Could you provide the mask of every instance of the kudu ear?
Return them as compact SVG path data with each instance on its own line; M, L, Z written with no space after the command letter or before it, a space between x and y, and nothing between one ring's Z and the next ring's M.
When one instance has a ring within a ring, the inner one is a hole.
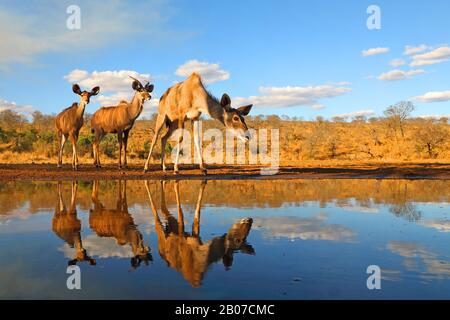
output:
M134 80L132 84L132 86L133 90L138 91L143 88L142 87L142 86L140 82L136 80Z
M251 103L250 105L240 107L236 110L243 116L247 116L249 113L253 105Z
M220 103L222 107L228 109L231 105L231 100L229 96L227 95L229 94L224 93L222 96Z
M147 83L145 87L145 90L149 93L151 93L153 91L154 87L154 85L152 84Z
M90 95L93 96L97 95L100 91L100 87L98 86L95 87L91 90Z
M76 94L80 95L82 93L80 88L78 84L74 84L72 87L73 92Z

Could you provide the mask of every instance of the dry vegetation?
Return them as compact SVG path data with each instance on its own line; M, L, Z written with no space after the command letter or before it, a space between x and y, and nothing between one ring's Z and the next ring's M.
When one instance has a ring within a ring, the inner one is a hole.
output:
M409 118L410 113L415 107L409 102L402 102L386 109L384 117L367 119L363 117L348 119L336 117L328 121L319 117L314 121L305 121L295 118L273 116L248 116L247 123L251 129L279 129L280 153L280 165L294 165L311 161L316 162L349 163L361 161L386 162L431 161L447 162L450 158L450 126L447 118L433 119ZM35 112L30 120L11 111L2 111L0 115L0 163L56 163L57 143L53 116ZM155 118L148 120L138 120L130 135L128 151L131 163L143 164L149 148L155 122ZM81 131L78 146L81 164L92 163L92 146L93 136L90 132L90 115L86 115L85 124ZM107 163L115 162L119 153L116 135L108 135L101 144L102 159ZM203 120L203 129L221 127L215 120ZM71 145L66 143L65 162L71 157ZM155 159L160 155L160 144L156 145ZM169 152L172 148L169 143L166 148ZM209 143L204 141L205 146Z

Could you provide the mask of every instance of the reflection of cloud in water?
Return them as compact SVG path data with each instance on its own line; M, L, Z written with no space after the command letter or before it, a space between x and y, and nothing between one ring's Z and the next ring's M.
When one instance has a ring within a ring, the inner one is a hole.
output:
M392 281L392 282L401 280L401 272L398 270L382 269L381 272L381 276L382 280L388 281Z
M100 258L118 257L119 258L129 258L133 257L133 254L131 248L128 244L123 246L118 245L114 238L100 237L95 236L97 235L90 235L83 239L82 242L84 248L90 256L94 256ZM67 258L72 259L75 254L75 249L71 247L66 243L58 249L63 252Z
M440 220L437 219L433 220L423 220L418 223L426 227L437 229L438 231L445 232L450 232L450 221L446 220Z
M387 249L388 249L392 252L396 253L403 257L410 258L423 256L428 254L428 251L423 247L415 243L396 241L390 241L387 245Z
M355 205L345 205L340 207L346 211L358 212L367 213L377 213L379 212L379 208L367 207Z
M405 258L404 267L410 271L420 272L418 261L423 263L426 269L421 273L421 277L425 279L441 279L450 277L450 262L448 261L439 259L438 254L430 251L425 247L415 243L398 241L390 241L387 245L387 249Z
M25 220L31 217L33 215L30 212L29 204L27 202L27 204L20 208L14 209L8 212L8 214L4 215L5 214L0 214L0 225L5 225L9 224L12 220L16 219Z
M254 229L263 229L264 235L268 237L272 237L276 238L280 237L284 237L292 239L311 240L325 240L346 242L350 242L354 238L355 234L352 230L342 225L332 224L326 224L325 221L328 217L324 214L319 214L314 216L305 218L281 216L282 217L260 217L254 219Z

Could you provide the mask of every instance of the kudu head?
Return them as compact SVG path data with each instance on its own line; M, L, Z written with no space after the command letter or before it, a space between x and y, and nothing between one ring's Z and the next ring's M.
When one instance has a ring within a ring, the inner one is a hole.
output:
M133 81L132 86L133 90L135 90L137 95L142 104L147 100L151 100L151 96L150 94L153 90L154 89L154 85L147 82L145 86L142 85L140 81L133 77L129 76Z
M96 265L96 260L87 255L87 253L85 249L79 249L78 251L77 249L76 255L74 259L68 261L68 266L72 266L77 264L79 262L83 262L85 261L89 263L89 265Z
M252 218L244 218L232 225L225 237L225 253L222 259L224 266L228 269L232 266L233 260L233 256L236 251L239 251L246 254L254 255L255 251L251 245L247 243L247 237L250 231L252 226L253 220Z
M148 267L149 263L153 261L153 258L150 252L150 247L148 246L143 246L141 249L140 253L134 255L130 260L131 266L133 269L137 269L141 264L143 262Z
M91 91L81 91L80 87L78 84L74 84L72 87L73 92L78 95L80 96L80 101L86 105L90 102L90 97L98 94L100 90L100 87L98 86L94 87Z
M233 134L244 142L250 140L251 136L248 130L244 117L248 115L253 105L252 104L240 107L236 109L231 107L231 100L229 96L225 93L222 97L220 103L223 109L223 117L224 123L226 128L230 130Z

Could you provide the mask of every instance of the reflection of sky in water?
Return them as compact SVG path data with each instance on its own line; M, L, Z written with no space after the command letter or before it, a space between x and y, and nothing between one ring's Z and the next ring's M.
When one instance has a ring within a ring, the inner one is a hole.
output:
M365 200L351 198L328 201L303 201L275 207L268 205L257 208L230 207L204 202L201 211L200 235L203 244L227 234L234 223L245 217L253 217L253 224L247 240L254 250L254 255L239 250L233 254L231 268L227 271L221 258L211 263L204 274L199 288L193 288L178 270L170 267L160 256L154 217L146 197L145 188L140 189L142 201L135 203L128 201L128 210L145 242L150 246L153 262L135 269L131 267L132 248L129 243L121 244L113 237L100 237L90 228L89 209L77 205L77 216L81 221L81 237L84 249L97 260L97 266L90 266L85 262L79 262L82 272L82 291L75 292L65 289L67 261L73 258L76 250L52 232L52 221L56 198L55 189L49 189L49 202L45 209L33 208L37 212L30 215L30 204L26 203L0 216L0 297L25 298L218 298L273 298L277 299L338 298L450 298L450 250L448 244L450 239L449 202L416 202L378 203L369 197ZM382 268L382 291L369 291L366 287L366 267L373 264ZM183 188L179 188L184 212L185 232L191 233L197 194L189 203L183 197ZM177 219L177 207L173 199L167 203L168 211ZM161 218L159 190L153 189L153 196ZM70 203L70 184L66 183L65 200ZM207 185L204 193L213 192ZM144 182L128 182L128 186ZM113 201L108 207L116 207Z

